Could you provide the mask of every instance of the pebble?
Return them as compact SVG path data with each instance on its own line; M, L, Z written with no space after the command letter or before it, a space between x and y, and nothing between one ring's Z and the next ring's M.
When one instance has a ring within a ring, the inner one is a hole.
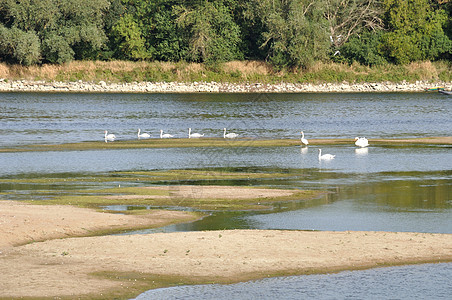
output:
M452 90L452 82L438 82L418 81L411 83L404 81L400 83L381 82L373 83L349 83L345 82L339 83L314 84L308 83L303 84L289 83L268 84L258 83L243 83L239 84L229 83L205 82L193 82L189 83L179 82L142 82L120 83L108 83L104 81L97 82L99 83L78 81L74 82L62 82L56 81L52 82L23 80L11 81L0 78L0 92L79 92L120 93L296 93L319 92L421 92L430 88L441 87L447 90Z

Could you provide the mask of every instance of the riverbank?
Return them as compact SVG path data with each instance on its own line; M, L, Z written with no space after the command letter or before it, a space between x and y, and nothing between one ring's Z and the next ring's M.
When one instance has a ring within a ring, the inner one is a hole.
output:
M417 81L413 83L407 82L396 83L386 82L364 83L324 83L320 84L304 83L284 83L284 82L272 84L256 83L233 83L211 82L152 82L108 83L104 81L95 82L73 81L56 81L8 80L0 79L0 92L56 92L85 93L308 93L319 92L323 93L358 92L425 92L425 90L441 87L447 90L452 90L452 82L439 82Z
M80 235L92 235L91 231L117 225L131 227L138 220L139 225L159 217L128 216L104 213L67 206L28 205L12 201L2 201L0 233L2 237L0 259L0 297L9 299L25 297L42 298L61 297L87 299L129 298L149 289L182 284L227 283L274 276L333 272L403 264L452 261L452 234L369 232L322 232L263 230L236 230L164 233L137 235L73 237L75 231L83 231ZM53 234L36 237L47 231ZM21 244L35 240L25 245Z

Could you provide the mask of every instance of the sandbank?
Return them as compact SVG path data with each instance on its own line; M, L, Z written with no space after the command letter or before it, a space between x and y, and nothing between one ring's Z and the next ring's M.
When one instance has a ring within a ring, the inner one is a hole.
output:
M156 138L144 140L135 140L126 139L108 143L101 141L93 141L73 143L55 144L43 144L25 145L12 148L0 148L0 152L17 152L40 151L67 151L129 149L162 148L175 148L198 147L202 148L209 147L280 147L297 146L301 145L300 139L258 139L246 138L231 139L215 138L190 139L186 138L160 139ZM399 145L403 146L422 145L452 145L452 136L445 136L443 137L406 138L394 139L375 139L369 138L369 142L371 146L388 146ZM354 146L354 138L341 138L321 139L309 138L310 146L323 145L349 145Z
M142 215L133 215L117 214L101 212L95 210L62 205L33 205L17 201L0 201L0 252L4 252L9 248L19 245L53 239L78 236L87 236L99 234L104 231L113 232L117 232L128 229L161 227L172 223L193 221L200 218L200 216L189 212L162 210L154 210Z
M227 283L273 276L334 272L345 270L404 264L452 261L452 234L372 232L328 232L261 230L239 230L163 233L140 235L120 235L71 237L75 235L91 235L91 231L97 231L111 227L142 227L144 223L155 225L159 222L165 223L171 218L166 213L171 214L179 220L185 217L189 220L194 216L184 216L184 212L166 212L156 211L156 215L136 216L118 215L67 206L29 205L11 201L1 201L0 206L0 233L2 237L0 247L0 298L38 297L47 298L61 297L65 298L110 299L114 297L126 299L152 288L181 284L208 283Z

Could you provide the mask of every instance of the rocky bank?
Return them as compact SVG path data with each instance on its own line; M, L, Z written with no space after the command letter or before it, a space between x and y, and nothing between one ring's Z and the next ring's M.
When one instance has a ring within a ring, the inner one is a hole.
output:
M31 81L27 80L11 81L4 79L0 79L0 92L90 92L109 93L282 93L337 92L422 92L426 90L438 87L442 87L446 90L452 90L452 82L435 82L419 81L412 83L408 82L394 83L389 82L377 83L341 83L307 84L284 83L273 84L245 83L238 84L230 83L204 82L139 82L125 83L89 82L78 81L74 82L61 82Z

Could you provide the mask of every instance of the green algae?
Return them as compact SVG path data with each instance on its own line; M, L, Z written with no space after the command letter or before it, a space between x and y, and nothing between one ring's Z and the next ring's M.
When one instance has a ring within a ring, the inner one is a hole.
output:
M325 193L321 191L313 191L293 190L291 195L267 197L261 197L257 194L248 198L237 198L208 197L210 198L197 197L196 192L192 195L186 195L178 193L178 186L171 186L153 189L149 189L142 187L136 187L114 188L99 190L91 190L90 194L82 195L62 195L46 200L40 200L38 204L49 205L47 204L70 205L91 208L97 208L116 205L135 206L149 206L158 208L165 207L180 207L200 210L219 211L269 210L274 203L297 201L304 201L319 197ZM255 187L242 187L252 193ZM203 186L194 186L194 188L202 191Z
M262 197L258 195L243 199L236 199L217 197L199 197L199 193L207 185L215 185L224 187L250 185L261 185L267 181L287 179L294 179L304 176L303 172L290 169L270 169L257 171L252 168L215 168L211 169L192 169L145 171L124 171L95 174L53 174L36 177L41 175L12 178L2 178L0 185L3 199L12 199L29 201L35 204L51 204L70 205L98 209L110 206L120 205L125 206L143 206L155 208L170 208L179 207L198 210L227 211L267 210L272 208L275 203L283 202L303 201L318 197L325 192L313 191L292 190L292 195L288 196ZM193 191L188 195L179 194L179 189L181 185L192 187ZM252 194L255 186L242 187ZM138 213L128 209L125 213Z
M95 141L74 143L54 144L41 144L20 146L13 148L1 148L0 152L19 152L42 151L76 151L99 150L143 149L150 148L168 148L207 147L279 147L298 146L301 144L299 139L261 139L243 138L233 139L211 138L190 139L186 138L177 138L173 139L163 139L127 140L111 142ZM398 139L370 139L369 144L374 145L452 145L452 137L430 137L428 138ZM354 145L354 139L309 139L310 145Z

